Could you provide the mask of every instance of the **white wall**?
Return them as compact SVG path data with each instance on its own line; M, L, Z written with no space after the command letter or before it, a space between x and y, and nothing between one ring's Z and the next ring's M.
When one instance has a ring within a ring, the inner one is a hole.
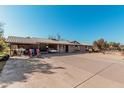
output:
M57 45L57 49L60 53L64 53L65 51L65 46L63 45Z
M64 45L57 45L57 50L61 53L65 53L66 51L66 46ZM69 53L74 52L75 52L75 48L76 49L74 45L68 45L68 51ZM85 52L85 46L79 46L79 50L83 52Z

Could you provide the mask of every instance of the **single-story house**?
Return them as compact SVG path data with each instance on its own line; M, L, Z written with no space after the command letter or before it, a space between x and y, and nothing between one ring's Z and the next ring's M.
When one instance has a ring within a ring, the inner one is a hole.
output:
M80 51L81 52L85 52L86 48L86 45L80 44L80 43L76 41L68 42L70 41L58 40L54 40L42 38L35 38L27 37L23 37L9 36L6 40L7 43L9 44L11 52L9 53L12 55L14 54L14 50L21 49L27 50L27 54L30 48L31 49L40 49L41 54L42 53L44 53L49 52L46 50L50 49L49 50L60 53L67 53Z

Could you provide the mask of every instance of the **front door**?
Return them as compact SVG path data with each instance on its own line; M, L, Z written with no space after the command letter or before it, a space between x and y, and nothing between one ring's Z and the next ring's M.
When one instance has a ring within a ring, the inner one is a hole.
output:
M66 53L68 53L68 45L66 45Z

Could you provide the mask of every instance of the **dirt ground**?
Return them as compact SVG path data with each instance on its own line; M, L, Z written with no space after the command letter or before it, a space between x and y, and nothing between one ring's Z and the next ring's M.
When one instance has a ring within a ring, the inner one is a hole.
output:
M42 58L37 58L19 57L11 58L7 63L4 68L1 74L0 75L0 87L5 88L5 87L24 88L86 88L84 87L93 88L98 88L103 87L107 88L112 87L110 88L117 87L124 87L124 57L119 55L105 54L96 53L92 54L85 53L85 54L60 55L56 56L45 56Z

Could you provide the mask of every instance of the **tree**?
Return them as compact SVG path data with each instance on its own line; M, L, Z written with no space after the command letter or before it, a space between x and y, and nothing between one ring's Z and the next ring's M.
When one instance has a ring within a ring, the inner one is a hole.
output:
M49 35L48 39L53 40L57 40L55 36L53 36Z
M93 43L93 47L96 48L98 48L97 41L94 41Z
M99 39L99 40L93 42L93 48L95 48L96 50L96 48L100 50L107 50L105 49L114 50L121 50L122 47L121 47L120 43L114 42L109 42L109 43L103 39Z
M57 36L57 40L61 40L61 37L58 33Z
M4 24L0 23L0 37L4 36L3 35L4 30L3 29L3 25Z
M4 24L0 23L0 52L3 53L3 52L8 53L9 52L9 48L7 42L6 44L4 37L3 39L4 28L3 30L3 25Z
M109 48L112 49L119 49L120 47L120 43L113 42L109 42Z
M60 40L65 40L63 39L62 39L60 35L58 33L56 36L52 36L50 35L49 34L48 39L54 40L58 40L59 41Z
M103 50L107 48L107 41L104 40L104 39L100 39L98 40L93 42L93 47L99 49L99 50Z

